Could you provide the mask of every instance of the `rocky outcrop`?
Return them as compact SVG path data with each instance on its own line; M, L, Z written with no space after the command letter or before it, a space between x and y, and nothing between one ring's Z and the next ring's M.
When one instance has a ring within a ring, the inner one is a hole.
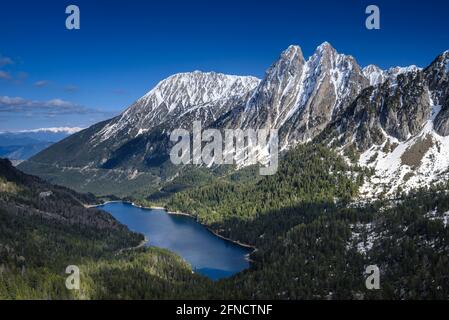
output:
M429 67L424 70L429 88L432 93L432 99L435 105L439 106L441 109L435 120L435 129L441 136L449 136L449 50L439 56Z
M222 117L215 126L239 128L262 128L279 129L282 148L287 148L314 138L354 100L363 89L369 86L369 81L363 74L361 69L353 57L338 53L330 44L326 42L319 46L309 59L305 61L300 46L290 46L268 70L265 77L245 106L236 109Z

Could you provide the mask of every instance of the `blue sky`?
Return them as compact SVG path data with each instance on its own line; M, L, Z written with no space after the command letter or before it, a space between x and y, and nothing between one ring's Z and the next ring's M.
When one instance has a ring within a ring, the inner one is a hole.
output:
M141 0L75 0L43 1L8 0L2 2L0 10L0 131L62 126L86 126L117 114L163 79L173 73L200 70L262 77L265 71L281 52L291 44L299 44L308 57L321 42L328 41L340 52L353 55L362 66L373 63L385 68L393 66L415 64L426 67L439 53L449 49L449 3L445 0L432 0L408 3L397 0L382 1L346 0L341 1L235 0L182 0L147 1ZM370 4L379 5L381 12L381 30L370 31L365 28L365 8ZM78 5L81 12L81 30L70 31L65 28L65 7L70 4Z

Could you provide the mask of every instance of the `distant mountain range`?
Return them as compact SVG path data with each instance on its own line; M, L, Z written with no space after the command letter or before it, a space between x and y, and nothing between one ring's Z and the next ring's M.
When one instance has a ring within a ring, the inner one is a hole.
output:
M54 143L60 141L68 136L83 129L81 128L72 128L62 127L60 128L45 128L12 132L0 132L0 157L9 159L15 162L25 160L40 152Z
M232 76L215 73L192 72L174 75L164 80L117 117L95 125L51 146L20 166L25 171L80 190L97 192L98 185L91 183L101 181L103 186L120 185L141 179L137 185L151 183L172 178L178 171L170 165L168 157L171 144L168 138L171 131L176 128L191 129L193 120L202 121L204 128L267 128L279 130L281 148L286 151L297 145L311 141L323 143L338 151L354 164L372 168L375 173L362 189L363 195L372 197L426 185L449 177L449 51L442 53L425 70L414 66L385 70L373 65L361 69L354 57L338 53L329 43L325 42L317 48L313 55L306 59L299 46L289 46L268 70L262 80L252 77Z

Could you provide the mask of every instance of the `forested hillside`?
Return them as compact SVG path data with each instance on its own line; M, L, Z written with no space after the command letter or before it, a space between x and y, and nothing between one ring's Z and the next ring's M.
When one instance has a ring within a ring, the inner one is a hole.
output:
M245 175L236 178L225 176L203 186L193 188L177 193L166 201L165 205L172 211L184 211L194 215L203 223L214 226L226 226L224 233L233 239L244 237L243 241L251 242L261 234L257 222L263 220L271 213L289 208L295 207L299 204L322 207L342 205L346 204L357 195L358 187L362 184L367 172L357 167L351 167L347 165L343 158L323 146L310 144L297 147L282 159L278 172L272 176L258 178L256 169L250 172L252 179Z
M322 146L304 145L289 153L282 160L278 175L256 179L251 168L237 174L223 174L218 178L202 176L198 181L189 174L172 182L185 186L157 200L172 209L194 214L202 222L227 237L254 245L256 249L251 256L251 268L231 278L215 282L193 273L190 266L179 257L164 250L149 248L121 250L137 246L143 240L142 236L130 232L104 212L84 208L81 203L94 199L89 196L81 196L66 189L49 185L36 178L24 175L14 169L6 162L2 162L0 245L0 297L12 299L24 298L111 299L169 299L173 298L260 299L449 299L449 204L448 186L444 184L432 189L424 189L391 201L380 201L369 204L357 202L357 190L369 173L357 167L349 167L341 157ZM80 266L82 283L80 291L68 291L65 287L65 266L74 264ZM381 272L381 290L366 290L367 265L377 265ZM52 191L56 197L39 198L39 193ZM200 180L203 185L195 187Z
M230 295L237 294L237 298L324 299L361 299L365 298L412 299L449 298L449 215L447 185L443 184L430 190L424 189L400 197L394 201L379 201L369 204L356 202L358 187L371 172L355 167L349 167L341 157L322 146L306 145L293 150L282 160L280 169L277 175L256 180L249 179L244 174L242 179L221 178L205 185L176 193L165 203L169 209L188 212L223 235L258 247L251 257L254 262L251 270L244 272L229 280L221 282L221 288ZM381 291L368 291L365 286L365 270L368 265L377 265L381 271Z
M131 232L107 213L96 209L88 209L83 205L97 200L91 195L82 195L61 187L49 184L38 178L24 174L14 168L8 160L0 160L0 299L21 299L124 298L163 298L178 297L187 292L191 292L193 284L204 282L209 284L209 280L192 274L190 267L178 257L164 250L150 249L141 249L137 251L123 249L135 247L142 243L144 239L142 235ZM65 286L66 275L65 270L68 265L77 265L81 272L81 291L69 291ZM125 283L138 281L146 291L136 290Z
M256 225L261 224L259 230L264 232L254 241L259 250L252 256L254 262L253 271L242 274L225 284L228 288L239 288L240 297L295 299L449 299L449 246L448 209L449 197L447 193L423 190L405 199L399 204L384 210L385 203L379 203L362 208L339 208L331 205L313 206L306 204L274 212L264 219L256 219ZM367 290L365 286L365 268L370 265L377 265L380 270L380 290Z

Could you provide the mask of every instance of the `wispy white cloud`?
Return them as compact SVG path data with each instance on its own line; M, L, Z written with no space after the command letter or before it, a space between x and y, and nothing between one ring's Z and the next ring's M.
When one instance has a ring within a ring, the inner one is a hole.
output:
M16 75L15 79L15 83L18 84L20 84L24 82L28 79L29 75L27 72L18 72Z
M7 66L5 65L10 65L14 64L14 62L11 58L3 56L0 53L0 67Z
M43 101L25 99L21 97L0 96L0 113L5 114L19 114L21 113L28 116L36 114L49 116L68 115L77 115L100 114L108 115L108 113L97 109L92 109L72 102L59 99L54 99Z
M7 72L5 71L1 71L0 69L0 79L6 80L10 80L12 79L11 75Z
M25 72L18 72L13 75L12 73L2 70L0 70L0 80L6 81L9 82L16 84L21 84L27 80L28 76L29 75Z
M40 80L34 83L34 85L35 87L42 88L47 86L51 83L49 81L45 80Z
M117 88L119 89L114 89L113 92L114 94L119 95L125 95L129 93L124 89Z
M75 92L79 90L79 88L77 86L73 85L68 85L64 87L64 90L68 92Z

